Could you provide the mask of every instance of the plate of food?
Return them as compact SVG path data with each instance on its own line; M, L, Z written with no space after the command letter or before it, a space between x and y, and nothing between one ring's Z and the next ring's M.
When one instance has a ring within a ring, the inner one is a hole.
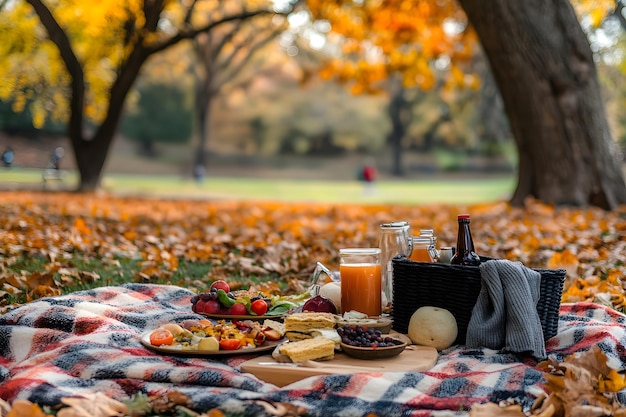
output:
M204 320L189 320L179 323L169 323L143 333L140 338L140 342L147 348L161 353L181 355L201 355L205 356L234 355L260 353L272 350L278 345L284 341L284 333L279 326L265 327L259 322L245 321L247 322L219 320L214 321Z
M261 321L267 319L282 319L285 315L299 307L300 303L307 298L307 295L295 296L290 297L266 294L261 291L247 290L231 291L228 282L221 280L217 280L212 283L208 291L197 294L191 298L192 311L212 319L243 320Z
M212 319L221 320L219 319L243 321L248 320L257 321L272 320L276 320L280 321L280 320L284 319L285 315L280 315L276 316L270 315L260 315L262 316L254 315L245 315L223 314L214 314L204 313L198 312L203 316Z

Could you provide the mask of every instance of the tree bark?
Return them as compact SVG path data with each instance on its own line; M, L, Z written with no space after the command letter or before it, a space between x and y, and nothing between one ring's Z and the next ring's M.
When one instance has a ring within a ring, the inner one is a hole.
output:
M522 205L527 197L534 197L547 203L582 207L592 205L611 210L626 201L626 188L622 171L622 155L609 129L591 50L570 3L565 0L531 0L524 2L505 0L486 1L480 0L459 0L476 32L487 56L502 97L519 153L518 185L511 200L512 205Z
M400 77L391 77L391 87L390 102L388 108L388 113L391 122L392 128L388 135L387 140L392 149L392 175L400 177L404 175L404 170L402 162L402 155L404 150L403 145L404 138L409 124L411 120L411 104L406 100L404 88Z

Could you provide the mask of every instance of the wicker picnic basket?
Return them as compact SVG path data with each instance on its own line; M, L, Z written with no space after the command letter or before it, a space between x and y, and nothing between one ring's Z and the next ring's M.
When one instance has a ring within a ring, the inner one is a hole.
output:
M410 260L403 256L396 256L393 260L393 299L392 314L394 330L406 334L411 316L421 306L432 306L447 309L453 314L457 322L458 332L455 344L465 344L466 333L471 314L481 289L481 279L479 267L417 262ZM544 341L557 334L559 311L566 270L534 269L541 273L540 298L537 305L537 309L542 326ZM480 257L484 262L492 258Z

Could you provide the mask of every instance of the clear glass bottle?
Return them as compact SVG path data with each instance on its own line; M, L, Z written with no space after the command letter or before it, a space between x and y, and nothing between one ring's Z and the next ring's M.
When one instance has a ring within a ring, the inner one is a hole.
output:
M420 229L420 236L427 237L431 240L430 241L428 248L429 255L432 262L437 262L439 257L439 245L438 240L434 233L434 229Z
M383 294L382 303L383 312L390 312L393 295L393 271L392 260L395 255L403 255L408 256L412 250L412 244L410 239L409 230L410 224L406 221L396 221L398 222L384 223L380 225L381 232L379 246L381 250L380 261L381 265Z
M414 261L419 262L434 262L435 260L433 251L434 247L433 238L432 236L421 236L411 236L412 250L408 258Z
M476 254L470 228L470 214L460 214L458 217L458 232L455 252L450 261L451 264L471 266L478 266L481 262L480 257Z

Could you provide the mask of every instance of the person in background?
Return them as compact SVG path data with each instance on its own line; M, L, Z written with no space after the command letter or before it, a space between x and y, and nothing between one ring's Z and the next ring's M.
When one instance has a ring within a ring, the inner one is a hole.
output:
M369 195L373 194L374 190L374 184L376 180L377 175L377 171L374 162L373 158L369 157L362 168L361 174L360 176L365 186L365 194Z
M9 146L5 150L2 155L2 161L5 167L10 167L13 165L14 161L14 153L13 149Z
M60 168L60 160L63 158L64 154L64 148L60 146L58 146L54 151L51 156L48 168L51 169L59 170Z
M202 183L205 177L206 174L206 170L203 164L196 164L194 167L193 172L193 176L194 180L198 183Z

